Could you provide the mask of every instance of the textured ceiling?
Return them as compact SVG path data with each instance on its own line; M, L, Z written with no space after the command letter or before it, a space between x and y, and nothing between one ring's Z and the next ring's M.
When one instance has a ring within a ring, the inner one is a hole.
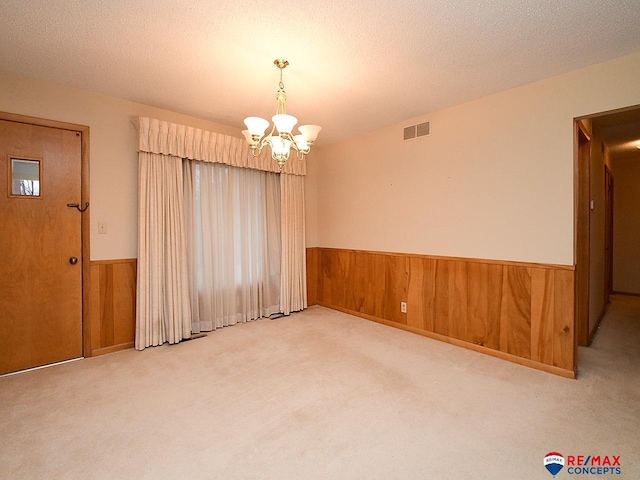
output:
M588 0L394 0L327 0L256 0L252 2L197 0L114 0L108 1L66 0L1 0L0 5L0 71L65 84L197 116L241 128L244 116L257 115L269 118L274 111L278 72L271 62L281 56L291 61L284 78L288 97L288 111L304 123L315 123L324 126L318 144L327 143L523 84L615 58L640 50L640 11L638 0L616 1Z

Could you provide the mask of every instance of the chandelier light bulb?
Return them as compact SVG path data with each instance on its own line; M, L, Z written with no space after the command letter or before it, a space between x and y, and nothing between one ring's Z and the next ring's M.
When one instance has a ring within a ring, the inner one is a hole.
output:
M242 133L245 138L250 145L252 146L257 145L257 141L255 140L253 140L252 136L249 130L242 130Z
M280 134L285 133L290 134L297 123L297 119L293 116L285 114L277 114L272 117L273 123Z
M305 139L304 135L300 134L299 135L295 135L293 138L298 150L303 151L309 150L309 146L306 139Z
M290 141L277 136L272 138L271 143L272 148L273 152L277 155L286 156L288 157L292 143L291 141Z
M263 118L257 117L246 117L244 122L252 136L262 137L269 126L269 122Z
M319 133L322 127L315 125L303 125L297 128L305 138L308 143L311 144L316 140Z

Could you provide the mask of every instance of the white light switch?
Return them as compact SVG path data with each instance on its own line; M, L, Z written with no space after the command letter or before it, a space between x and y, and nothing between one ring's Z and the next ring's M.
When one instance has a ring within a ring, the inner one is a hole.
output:
M107 227L106 223L102 222L99 222L98 225L98 233L101 234L106 234L107 232Z

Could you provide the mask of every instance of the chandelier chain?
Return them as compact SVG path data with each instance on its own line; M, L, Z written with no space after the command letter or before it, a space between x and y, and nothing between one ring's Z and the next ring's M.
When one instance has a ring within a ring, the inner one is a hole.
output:
M287 67L289 63L287 60L281 59L275 59L274 63L280 71L280 77L279 86L280 90L284 90L283 75L283 69Z

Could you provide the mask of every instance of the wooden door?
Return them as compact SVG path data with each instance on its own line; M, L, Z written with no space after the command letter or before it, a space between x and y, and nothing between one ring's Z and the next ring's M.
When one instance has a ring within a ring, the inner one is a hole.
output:
M0 120L0 374L82 357L82 271L81 214L78 209L68 207L67 203L79 203L81 198L81 133L73 131L10 121Z
M605 164L605 251L605 307L610 301L610 295L613 290L613 286L612 282L613 278L613 190L614 186L612 173L609 168Z

